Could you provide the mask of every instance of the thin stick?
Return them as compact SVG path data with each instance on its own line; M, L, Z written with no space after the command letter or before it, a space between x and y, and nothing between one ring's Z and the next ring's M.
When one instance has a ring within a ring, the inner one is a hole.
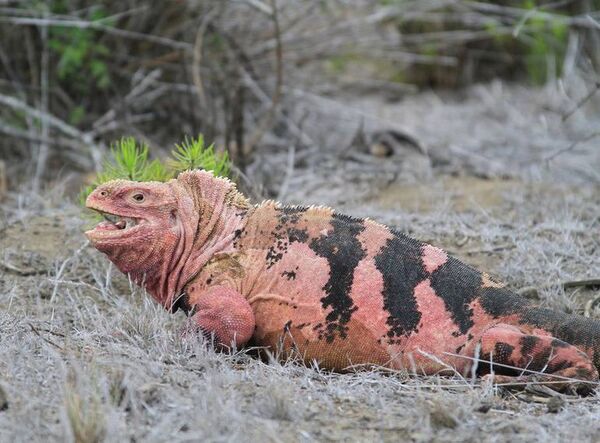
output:
M8 272L10 272L22 276L30 276L43 274L48 273L48 270L38 270L22 269L9 263L4 261L0 261L0 267L4 268Z
M278 15L277 0L271 0L271 7L272 11L271 16L273 21L274 27L276 45L275 49L276 61L276 80L275 91L271 100L271 106L264 118L257 126L256 130L251 136L247 145L250 152L261 139L272 124L282 95L283 77L283 53L280 28Z
M204 18L196 34L195 42L193 50L192 71L192 79L198 95L201 107L206 108L206 97L202 80L201 73L202 54L204 37L208 24L211 18L211 12L204 17Z
M575 383L585 383L600 386L600 382L594 381L577 379L569 377L562 376L551 373L546 373L504 364L492 362L493 365L499 367L522 371L523 374L527 373L528 374L545 376L550 377L558 379L552 383L559 383L559 380L567 381ZM476 358L458 354L448 352L444 352L445 355L461 358L473 361L488 363L487 361ZM551 382L540 382L542 385Z
M8 23L16 25L35 26L49 26L70 27L82 29L93 29L105 32L114 35L135 40L141 40L166 46L177 49L189 49L193 46L190 43L177 41L167 38L112 27L104 24L98 21L72 20L49 18L15 17L0 17L0 22Z
M563 114L562 119L563 123L565 121L579 109L588 101L593 97L600 88L600 82L596 82L594 88L579 101L577 103L575 107L569 111L567 113Z
M32 331L33 332L40 338L47 343L51 345L64 352L64 348L61 346L55 343L51 340L41 335L41 333L30 323L28 323Z
M590 279L578 280L570 281L566 281L560 284L564 287L562 288L584 287L589 288L593 287L600 286L600 278L594 278Z
M41 125L41 140L39 146L39 150L36 163L35 172L32 183L33 192L38 192L41 179L44 174L49 151L49 146L46 141L49 136L49 125L47 120L48 110L48 63L49 59L48 42L48 27L44 24L40 30L42 45L40 76L41 99L40 101L42 114ZM44 8L44 16L47 17L48 12L47 8Z
M553 159L560 155L570 151L574 149L578 145L589 141L599 136L600 136L600 132L595 132L582 139L573 142L568 146L564 148L558 150L546 157L544 161L548 162Z
M0 104L2 104L17 110L22 111L42 121L44 118L48 125L53 127L70 136L78 139L82 141L89 147L91 156L94 161L101 156L99 153L104 150L104 146L94 143L91 134L82 132L76 128L70 125L51 114L34 108L30 106L21 100L11 96L0 94Z

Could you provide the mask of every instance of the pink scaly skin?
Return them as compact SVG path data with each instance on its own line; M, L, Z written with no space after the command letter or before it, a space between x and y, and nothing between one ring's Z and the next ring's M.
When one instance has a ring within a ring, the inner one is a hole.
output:
M216 343L225 347L236 347L247 343L253 335L255 327L255 321L252 308L246 299L238 292L226 286L215 286L201 293L194 306L195 312L191 317L194 324L209 337L214 334ZM190 291L195 290L190 287Z
M220 346L243 346L249 342L275 351L282 356L293 354L328 369L342 371L359 366L382 366L428 374L452 371L467 375L473 371L500 383L523 385L534 378L560 391L575 386L589 387L597 381L600 362L600 324L596 321L537 307L505 288L501 283L447 255L442 249L417 241L374 221L340 215L329 208L285 206L271 201L252 206L231 182L203 171L185 172L167 183L115 181L101 185L87 198L87 207L109 215L107 220L86 233L91 243L170 311L184 310L199 330L212 335ZM575 385L576 379L589 384Z

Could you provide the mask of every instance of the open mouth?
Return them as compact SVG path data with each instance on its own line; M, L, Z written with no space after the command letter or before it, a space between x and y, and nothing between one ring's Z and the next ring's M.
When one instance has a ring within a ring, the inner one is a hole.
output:
M101 211L96 211L103 216L105 220L99 223L93 230L110 231L124 231L135 227L142 223L142 219L127 217L109 213Z

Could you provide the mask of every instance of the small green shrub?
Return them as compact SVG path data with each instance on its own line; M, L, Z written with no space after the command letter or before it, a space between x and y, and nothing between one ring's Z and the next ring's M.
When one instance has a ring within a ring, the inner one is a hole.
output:
M220 155L214 153L214 144L205 147L203 135L200 134L196 139L189 139L187 136L181 144L176 144L174 149L171 152L172 159L170 162L171 169L175 171L181 171L197 169L199 168L213 171L216 176L229 176L230 172L230 162L226 151Z
M400 69L404 71L405 81L423 86L454 87L498 77L527 81L532 84L539 85L560 76L571 29L569 18L573 13L571 6L532 0L504 0L500 2L488 0L473 3L483 8L487 4L500 8L495 13L493 9L479 11L479 20L470 20L466 14L469 7L461 2L441 2L440 6L427 11L433 16L415 14L415 18L400 16L394 20L403 38L402 50L428 57L431 63L414 62L408 66L400 64ZM435 62L437 56L454 57L457 64L445 66ZM379 4L407 6L408 2L401 0L379 0ZM443 38L456 33L456 40ZM504 14L501 8L506 8L511 14Z
M170 159L163 161L149 159L149 147L144 143L139 143L132 137L125 137L113 144L110 154L110 158L104 163L103 170L97 174L96 179L93 184L86 187L80 192L80 201L83 205L86 198L96 187L111 180L122 179L142 182L149 181L155 181L164 182L176 176L181 172L188 170L200 169L209 170L218 176L229 177L231 170L231 164L227 153L215 153L213 144L205 146L203 135L199 135L196 139L186 137L181 144L176 144L170 155Z
M526 46L525 60L525 64L530 81L535 84L542 84L549 80L549 74L559 76L568 43L568 25L557 15L557 17L549 19L545 17L537 16L532 17L528 24L529 31L526 34L527 41L523 41ZM527 0L524 5L527 9L532 10L536 7L534 2ZM550 56L554 61L554 66L548 66ZM554 69L553 74L548 70Z
M75 85L82 91L88 91L91 85L101 89L106 89L110 84L110 76L108 66L110 51L108 47L98 41L101 33L95 29L72 27L54 26L49 29L49 47L58 59L56 65L56 72L59 79ZM102 7L94 7L89 10L87 20L94 22L100 22L107 25L112 23ZM66 13L68 9L68 3L60 0L54 0L49 7L50 11L54 13Z

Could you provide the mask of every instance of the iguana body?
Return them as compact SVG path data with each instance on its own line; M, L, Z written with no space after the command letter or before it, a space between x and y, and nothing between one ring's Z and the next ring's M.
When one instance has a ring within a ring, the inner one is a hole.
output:
M372 220L343 216L329 208L285 206L271 201L252 206L229 182L202 171L187 172L167 183L110 182L97 188L87 200L88 208L131 219L104 223L86 233L96 248L106 253L121 270L131 275L168 310L184 309L201 330L212 333L220 344L242 346L249 343L301 356L306 362L316 361L322 367L339 371L358 366L382 366L431 374L452 368L467 375L477 360L478 374L494 373L495 382L526 382L530 373L515 368L546 373L540 379L562 389L566 377L587 381L597 381L600 361L600 322L535 307L487 275L468 266L435 247L410 238Z

